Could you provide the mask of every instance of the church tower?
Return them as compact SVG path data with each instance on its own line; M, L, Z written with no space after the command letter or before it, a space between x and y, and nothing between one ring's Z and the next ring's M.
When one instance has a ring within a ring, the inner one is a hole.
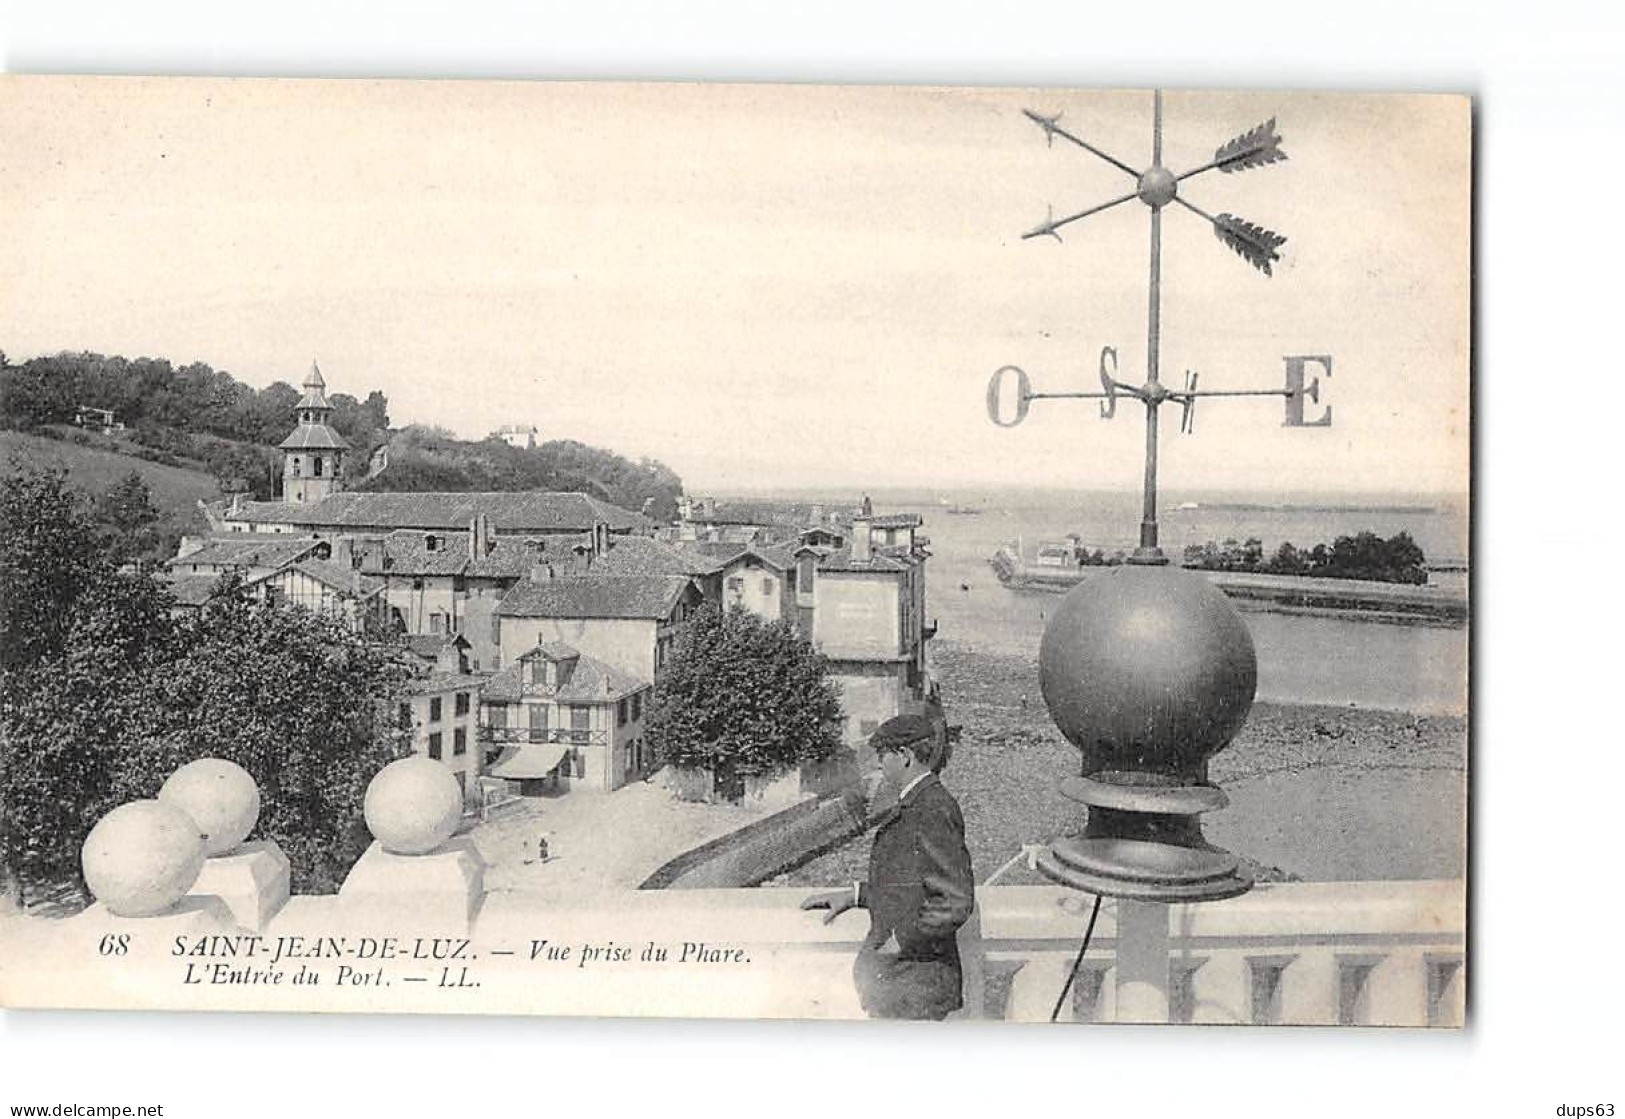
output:
M284 453L283 501L305 503L317 501L342 490L341 466L343 454L349 447L345 440L327 424L332 408L325 395L325 383L315 362L303 385L304 393L297 404L298 426L280 445Z

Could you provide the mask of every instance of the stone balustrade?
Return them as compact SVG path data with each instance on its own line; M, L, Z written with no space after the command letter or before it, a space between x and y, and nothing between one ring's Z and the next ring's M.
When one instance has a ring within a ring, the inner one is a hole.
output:
M826 927L819 913L801 911L802 888L612 890L557 901L519 892L487 891L478 851L452 834L455 784L448 771L407 759L384 770L369 791L366 819L380 840L360 860L336 896L288 896L287 861L271 842L246 840L243 804L197 814L232 822L231 846L197 828L200 860L184 850L170 860L181 878L176 901L153 911L153 885L174 889L111 824L97 841L129 856L131 867L98 865L99 903L73 919L10 921L4 983L14 1005L211 1009L827 1018L861 1018L851 981L851 962L868 920L855 909ZM1461 881L1272 884L1227 901L1169 906L1169 1019L1175 1022L1451 1026L1463 1021L1465 891ZM1092 898L1057 886L988 885L978 889L976 914L961 934L969 1016L1047 1023L1073 964ZM1119 1019L1113 976L1118 951L1116 904L1108 898L1059 1019L1108 1022ZM130 909L123 900L138 879L146 904ZM220 781L221 795L249 796L240 782ZM436 769L452 789L437 788Z

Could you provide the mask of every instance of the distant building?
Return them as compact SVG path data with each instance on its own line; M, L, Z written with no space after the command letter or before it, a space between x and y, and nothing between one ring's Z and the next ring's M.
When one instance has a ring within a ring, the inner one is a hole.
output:
M309 374L303 383L304 393L296 405L299 425L280 444L284 456L283 493L285 503L310 504L343 490L341 473L344 453L350 446L328 423L333 409L325 395L325 383L317 366L313 363Z
M81 405L76 408L74 423L81 428L97 430L106 436L126 429L126 425L118 421L113 411L90 406Z
M581 493L528 491L522 492L341 492L313 502L238 500L215 517L221 532L285 533L322 536L387 533L403 529L427 534L464 532L475 516L485 515L494 534L508 536L547 536L586 533L602 523L612 535L649 535L655 526L647 517Z
M925 596L926 540L919 532L922 518L913 514L874 515L861 509L837 528L822 525L807 529L793 542L740 548L722 565L722 607L740 606L769 620L790 619L828 660L831 676L841 687L845 740L854 744L865 741L881 722L897 714L922 710L936 690L928 669L928 643L936 628L927 622Z
M584 787L606 792L643 777L655 763L643 731L651 690L651 683L581 652L569 643L554 641L538 643L492 676L484 691L482 736L496 754L487 769L490 775L520 782L520 793L535 794L550 788Z
M535 426L511 424L500 427L493 433L493 437L498 438L510 446L522 449L534 449L537 444L538 430Z

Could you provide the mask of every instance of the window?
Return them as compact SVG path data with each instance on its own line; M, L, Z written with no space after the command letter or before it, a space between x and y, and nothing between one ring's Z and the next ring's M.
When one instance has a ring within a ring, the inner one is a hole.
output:
M528 723L530 732L529 737L532 742L546 742L549 738L549 707L545 704L533 704L528 706Z
M322 457L318 455L313 457L312 468L313 477L319 478L323 476L323 468L324 462Z
M584 705L571 705L569 709L570 721L571 741L579 743L586 743L589 739L591 720L591 707Z
M642 692L638 692L633 695L631 699L631 717L633 721L639 721L642 717Z
M434 722L440 721L442 717L442 699L439 697L435 697L430 700L429 707L429 721Z
M617 726L625 726L628 720L628 701L624 698L617 702Z
M407 703L400 703L398 713L398 726L402 729L410 729L413 721L412 718L411 706Z
M412 581L412 589L416 590L420 590L424 589L424 582L422 577L414 577Z
M624 764L627 771L635 770L635 741L628 741L625 746L624 755Z
M466 754L467 750L467 728L459 727L454 729L453 736L453 755L460 756Z
M443 614L436 612L430 614L430 632L433 634L440 634L445 632L445 618Z
M454 713L458 716L465 716L469 714L470 706L470 694L467 692L459 692L455 694L454 709Z
M428 756L433 759L439 760L442 755L442 745L443 737L440 732L434 732L429 735L428 740Z
M765 596L771 596L774 592L774 583L773 579L769 577L765 577L762 581L762 594Z
M497 703L487 706L488 720L488 725L493 728L507 729L508 725L508 704Z
M426 535L425 540L426 550L430 552L434 552L438 550L439 538L433 535Z
M300 477L302 473L302 460L299 456L295 456L291 459L292 473L292 477Z

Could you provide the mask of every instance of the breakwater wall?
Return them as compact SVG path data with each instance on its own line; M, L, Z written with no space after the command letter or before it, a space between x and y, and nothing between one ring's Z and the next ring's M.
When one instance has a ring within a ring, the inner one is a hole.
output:
M1360 616L1369 616L1369 620L1413 624L1464 625L1470 613L1466 596L1442 587L1243 572L1225 572L1190 569L1210 579L1220 590L1244 608ZM989 561L1001 582L1010 588L1061 593L1109 567L1057 567L1028 564L1009 547L1001 547Z
M868 825L867 800L860 786L853 786L829 796L800 803L683 853L665 864L640 885L639 889L709 889L753 886L803 864L862 833Z

